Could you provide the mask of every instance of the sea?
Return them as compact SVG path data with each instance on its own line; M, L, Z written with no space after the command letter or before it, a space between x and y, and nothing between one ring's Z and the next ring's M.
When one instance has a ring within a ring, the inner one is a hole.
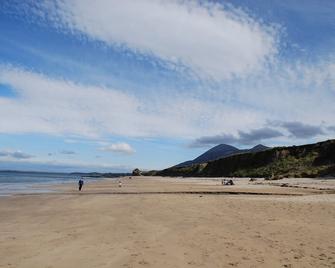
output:
M0 196L6 196L15 194L34 193L41 193L52 192L53 190L46 187L39 187L45 185L49 185L67 183L73 183L75 187L77 187L77 183L80 177L80 176L74 174L62 173L29 172L11 171L0 171ZM91 181L97 179L87 178ZM85 181L88 179L85 177Z

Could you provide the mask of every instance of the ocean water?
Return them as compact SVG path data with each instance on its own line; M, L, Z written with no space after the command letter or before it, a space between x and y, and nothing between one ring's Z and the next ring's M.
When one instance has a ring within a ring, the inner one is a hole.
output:
M44 187L40 189L38 187L44 184L48 184L73 183L75 188L79 179L79 176L63 173L57 173L23 172L16 172L12 171L8 172L0 171L0 196L5 196L20 193L28 193L47 192L51 192L51 189L44 189ZM92 178L88 180L93 180Z

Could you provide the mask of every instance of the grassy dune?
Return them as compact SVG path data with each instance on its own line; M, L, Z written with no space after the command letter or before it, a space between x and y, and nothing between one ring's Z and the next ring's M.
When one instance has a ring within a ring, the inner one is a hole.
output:
M335 140L329 140L327 141L308 145L284 147L277 147L261 152L240 154L220 159L203 164L199 164L186 167L177 168L173 167L161 171L155 172L156 175L165 176L198 176L213 177L220 176L243 177L270 177L273 175L276 177L280 176L287 177L314 177L335 176Z

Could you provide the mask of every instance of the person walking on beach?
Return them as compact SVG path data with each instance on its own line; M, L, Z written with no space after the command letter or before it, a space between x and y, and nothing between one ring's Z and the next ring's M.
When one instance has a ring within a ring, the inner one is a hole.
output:
M84 184L84 181L81 179L80 178L78 182L79 190L80 192Z

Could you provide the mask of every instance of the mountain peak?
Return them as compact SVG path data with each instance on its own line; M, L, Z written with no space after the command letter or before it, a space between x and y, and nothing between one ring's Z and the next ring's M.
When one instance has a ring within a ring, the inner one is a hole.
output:
M256 152L266 150L270 148L261 144L259 144L255 146L248 150L251 152Z
M222 150L239 150L239 149L231 145L225 144L221 144L217 145L208 150L207 152L211 151Z
M270 147L267 147L261 144L259 144L255 146L250 149L241 150L231 145L225 144L220 144L213 147L207 151L196 158L192 160L181 163L175 166L176 167L182 167L189 166L195 164L205 163L207 162L216 160L220 158L223 158L237 154L244 153L252 152L252 153L266 150Z

